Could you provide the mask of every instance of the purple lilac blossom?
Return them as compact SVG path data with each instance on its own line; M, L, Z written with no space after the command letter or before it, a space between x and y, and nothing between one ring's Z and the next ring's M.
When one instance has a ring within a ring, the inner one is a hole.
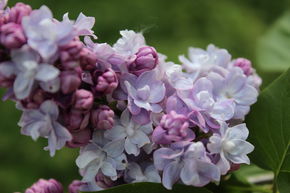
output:
M112 129L114 125L114 118L115 114L113 110L109 107L105 105L102 105L97 108L97 109L92 111L91 118L91 122L94 129L98 129L105 130Z
M161 183L161 178L158 171L156 169L152 164L145 167L144 165L143 170L138 164L134 162L130 162L125 172L125 177L124 177L126 182L129 183L144 182L148 182Z
M0 28L1 35L0 36L0 41L2 45L3 45L7 48L12 49L20 48L22 46L26 43L26 38L25 36L21 25L13 23L7 23L9 24L2 25Z
M48 100L41 104L40 109L24 109L24 111L20 121L18 123L20 127L22 127L21 131L23 135L31 136L35 140L39 138L39 137L43 137L48 138L48 146L44 149L50 151L50 156L54 156L56 150L60 149L64 146L66 142L71 140L72 137L68 130L59 123L57 121L59 114L59 110L56 104L52 101Z
M220 134L214 133L209 139L209 143L207 147L212 154L219 154L220 158L216 165L218 166L220 170L222 175L226 174L231 168L231 163L240 164L244 163L246 164L250 164L250 161L247 155L254 150L254 146L245 140L247 139L249 132L245 124L242 124L231 127L228 127L227 123L221 123Z
M8 22L16 23L17 24L21 24L22 22L23 17L28 16L29 16L32 11L32 8L30 6L23 3L16 3L16 5L9 10L9 17Z
M22 21L22 25L28 40L28 45L35 50L38 51L41 56L47 61L51 59L56 55L58 50L58 46L64 45L68 43L73 39L75 35L73 32L73 26L70 22L66 21L60 22L54 20L51 12L46 6L42 6L39 10L33 10L29 16L25 16Z
M122 142L120 145L124 147L127 154L132 154L136 156L140 155L140 148L146 145L151 143L150 139L148 135L152 133L153 129L152 127L152 123L149 123L145 125L140 125L134 122L128 110L125 110L122 114L120 119L116 119L114 127L111 129L106 131L104 135L107 139L114 141L118 140Z
M212 163L210 159L207 155L206 150L202 142L198 142L194 143L186 142L179 142L174 144L169 147L164 147L160 148L155 151L153 156L154 160L154 164L157 169L163 171L162 184L168 189L172 189L173 184L180 180L187 185L199 186L203 186L207 184L212 181L220 181L220 172L217 166Z
M43 63L39 63L40 59L38 55L28 47L25 46L17 50L13 50L11 54L12 60L16 68L15 72L16 76L16 79L13 86L15 95L19 99L23 99L29 96L34 86L36 81L38 81L43 84L39 85L46 91L50 92L49 87L53 86L50 81L53 81L57 79L59 74L59 70L52 65Z

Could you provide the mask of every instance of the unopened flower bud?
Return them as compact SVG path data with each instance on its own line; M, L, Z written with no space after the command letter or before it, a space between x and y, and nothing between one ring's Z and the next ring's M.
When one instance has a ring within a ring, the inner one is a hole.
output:
M78 73L74 71L63 71L60 76L61 82L61 89L64 94L68 94L78 89L81 84L81 80Z
M83 70L89 70L87 71L94 70L96 68L97 58L95 54L90 50L87 48L83 48L80 53L80 64Z
M109 94L111 93L117 88L118 84L118 79L116 74L112 69L108 69L100 75L97 75L101 73L99 72L95 72L94 75L96 85L95 88L98 93Z
M251 61L247 59L243 58L239 58L235 60L234 65L235 66L236 66L242 69L245 75L248 76L252 74L253 73L253 69L251 63Z
M137 76L141 75L144 72L149 71L155 68L158 62L158 55L156 51L153 47L145 46L147 47L144 47L140 48L135 57L136 57L135 61L129 64L128 67L129 72L134 74Z
M157 144L169 144L173 142L184 141L190 141L194 139L195 135L193 131L189 129L189 125L187 117L183 115L179 114L178 114L174 111L172 111L168 114L162 116L159 126L154 129L152 136L153 141Z
M71 141L67 142L67 147L73 148L77 148L82 147L88 144L92 137L92 132L89 128L85 128L85 129L75 132L71 132L71 133L73 137L73 139Z
M114 111L111 110L108 106L104 105L102 105L97 109L92 111L91 118L91 122L94 128L97 129L103 129L105 130L110 129L113 127L114 123Z
M82 42L78 39L74 39L69 43L65 45L60 47L60 58L62 65L66 70L73 69L79 65L80 56L81 56L80 54L84 46Z
M91 109L92 107L94 98L92 93L89 91L82 89L78 90L77 90L75 94L75 103L74 108L79 109L77 110L87 111Z
M68 189L69 193L79 193L80 192L80 188L82 184L83 185L85 183L78 180L74 180L69 186Z
M41 179L38 181L25 191L25 193L63 193L63 188L61 184L57 181L53 179L46 180L42 179Z
M12 22L17 24L21 24L22 20L23 17L26 16L30 15L31 11L32 13L32 8L30 6L23 3L17 3L15 6L10 9L9 13L9 17L8 22Z
M1 44L5 46L6 48L11 49L19 48L27 41L22 28L21 25L13 23L7 23L9 24L2 25L0 31L1 32L0 39Z

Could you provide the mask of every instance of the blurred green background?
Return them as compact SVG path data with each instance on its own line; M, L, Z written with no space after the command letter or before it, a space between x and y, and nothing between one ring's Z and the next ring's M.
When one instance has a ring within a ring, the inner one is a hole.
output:
M80 12L96 18L95 30L100 42L114 43L119 38L119 30L126 29L132 29L138 31L143 31L149 45L156 47L158 51L168 55L170 60L177 61L177 55L186 53L188 45L205 48L210 42L229 51L235 57L245 57L251 59L255 64L257 41L278 17L284 13L289 5L288 0L175 0L27 0L23 2L30 4L35 9L45 4L51 8L56 18L60 19L64 13L69 12L71 18L76 18ZM29 137L21 136L17 123L21 114L15 109L15 105L11 102L0 103L0 182L1 192L6 193L18 191L22 192L39 178L55 178L61 181L65 186L74 179L79 178L77 168L74 163L79 150L65 149L57 152L55 158L50 158L48 153L41 149L46 145L46 140L39 140L35 142ZM12 7L18 0L12 0L8 3Z

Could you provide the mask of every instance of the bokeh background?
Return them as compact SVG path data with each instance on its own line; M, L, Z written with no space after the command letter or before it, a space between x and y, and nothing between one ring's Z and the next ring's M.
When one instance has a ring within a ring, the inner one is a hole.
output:
M100 42L114 43L119 38L119 30L126 29L132 29L138 31L143 31L149 45L156 47L159 52L167 54L170 60L177 61L177 56L186 53L188 45L205 48L211 42L219 47L227 48L234 58L241 56L251 59L255 65L256 57L256 48L258 40L278 17L283 14L289 5L288 0L190 0L26 0L22 1L29 4L34 8L38 8L44 4L51 8L56 18L61 19L64 13L69 12L71 18L76 18L80 12L96 18L95 30ZM20 115L12 102L0 103L0 193L21 192L39 178L55 178L67 185L74 179L80 178L74 161L78 153L78 149L73 150L66 148L58 152L53 159L43 149L47 141L39 139L36 143L31 138L19 135L20 130L17 125ZM18 0L10 0L9 5L14 5Z

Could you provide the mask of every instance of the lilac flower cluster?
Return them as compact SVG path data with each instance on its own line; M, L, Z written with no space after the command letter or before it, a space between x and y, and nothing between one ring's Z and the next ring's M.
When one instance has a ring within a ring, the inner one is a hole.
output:
M246 141L249 132L246 125L242 123L252 104L256 102L261 80L252 67L250 61L243 58L233 59L227 51L210 44L206 50L195 48L189 48L188 56L179 56L180 64L166 61L166 57L147 44L142 34L129 30L120 31L122 37L112 46L108 44L94 42L97 38L92 31L95 19L81 13L75 21L69 19L68 14L64 15L62 21L56 20L46 5L34 10L28 5L17 3L13 8L5 8L7 1L0 0L0 86L8 89L3 100L10 99L16 101L18 109L24 112L19 123L22 134L33 137L34 141L40 137L48 138L48 146L44 148L54 157L55 152L65 146L71 148L81 148L76 162L83 180L71 185L73 192L77 192L76 187L83 191L94 191L104 189L124 183L145 182L162 182L167 189L171 189L176 182L194 186L203 186L211 182L217 182L235 166L250 162L247 155L255 148ZM37 188L49 186L41 180L26 192L32 192ZM49 182L50 187L60 187L54 182Z

